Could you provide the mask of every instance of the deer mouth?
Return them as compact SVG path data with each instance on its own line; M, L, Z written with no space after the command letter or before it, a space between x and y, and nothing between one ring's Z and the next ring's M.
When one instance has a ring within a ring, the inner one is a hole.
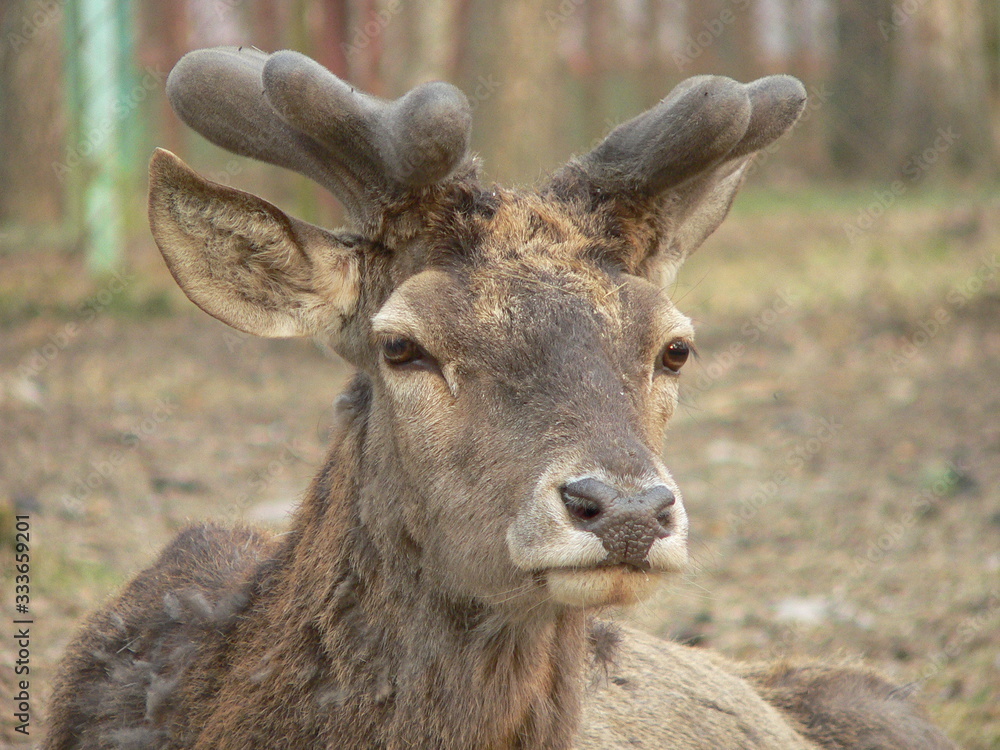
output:
M585 568L553 568L541 573L547 590L555 602L573 607L593 607L630 605L648 599L670 572L666 571L643 570L630 565L613 565Z
M670 575L681 572L686 568L687 558L686 537L665 537L653 543L641 564L615 562L609 556L599 561L573 565L555 565L539 570L536 574L554 601L568 606L583 607L620 606L634 604L649 598Z

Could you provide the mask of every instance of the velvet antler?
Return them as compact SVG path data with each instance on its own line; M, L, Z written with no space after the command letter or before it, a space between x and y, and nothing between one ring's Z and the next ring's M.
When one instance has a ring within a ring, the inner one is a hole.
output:
M669 277L718 225L729 210L751 155L775 141L795 123L805 106L806 93L801 83L791 76L770 76L745 85L719 76L698 76L682 82L658 105L613 130L595 149L570 163L554 176L546 190L573 200L584 198L595 208L601 204L619 215L646 221L654 214L658 225L657 246L641 258L630 259L634 266L655 262Z
M215 48L190 52L179 61L168 78L167 93L172 106L183 121L212 142L232 152L288 168L308 176L338 197L363 230L374 230L384 206L414 190L443 181L467 161L472 117L467 99L460 90L446 83L424 83L396 101L386 101L357 91L311 59L296 52L284 51L269 55L252 48Z

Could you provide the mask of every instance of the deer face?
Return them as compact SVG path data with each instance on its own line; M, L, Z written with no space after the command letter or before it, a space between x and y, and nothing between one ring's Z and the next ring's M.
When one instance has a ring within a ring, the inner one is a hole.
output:
M678 570L686 560L687 521L678 488L659 458L660 436L677 403L679 372L691 348L692 325L667 299L662 284L725 216L750 155L791 127L805 101L795 79L772 77L746 86L720 78L690 79L652 110L616 130L595 150L561 170L537 194L482 189L466 154L469 120L464 96L443 84L429 84L390 104L358 94L316 64L295 53L207 50L186 56L172 73L167 89L176 110L187 122L221 146L306 173L338 194L353 215L359 233L331 233L286 216L259 198L204 181L168 152L157 152L151 165L150 214L154 236L177 281L200 307L241 330L268 336L324 335L370 379L372 396L367 422L361 516L388 554L404 555L446 591L499 604L540 598L564 607L633 602L647 593L658 575Z
M676 570L685 561L686 518L677 487L658 457L662 430L676 403L679 372L693 335L689 321L677 311L658 287L618 266L595 260L592 250L607 238L590 236L571 213L540 204L536 197L504 197L473 246L407 278L370 319L376 349L374 421L378 444L394 443L404 484L422 489L401 521L442 583L465 594L497 599L532 590L570 605L634 600L661 573ZM382 508L380 517L392 517L392 509Z

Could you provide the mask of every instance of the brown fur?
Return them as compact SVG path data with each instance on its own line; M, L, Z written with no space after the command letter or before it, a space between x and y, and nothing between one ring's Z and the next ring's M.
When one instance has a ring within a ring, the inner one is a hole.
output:
M254 196L209 183L164 151L151 162L150 215L154 236L178 284L206 311L243 330L264 335L324 335L359 371L340 403L340 426L326 461L284 535L271 539L248 529L190 528L83 629L68 651L56 687L45 748L411 748L523 750L627 747L724 748L942 748L948 743L880 682L858 671L747 672L750 682L719 657L587 621L596 607L639 600L684 560L687 522L679 489L659 457L660 436L677 403L678 372L662 363L667 346L692 339L692 329L659 286L727 212L749 156L789 127L805 102L800 85L776 76L745 86L726 79L691 79L655 109L611 134L608 143L559 172L539 193L482 188L462 149L460 94L438 87L392 104L370 101L297 55L262 56L229 50L188 60L171 75L171 98L201 130L234 150L297 168L344 192L365 236L310 227ZM583 476L624 499L613 540L577 522L564 492ZM439 164L420 139L438 128L399 128L401 118L427 110L448 127ZM377 163L397 133L419 170ZM342 110L367 117L353 144L335 129ZM419 356L394 363L385 342L411 342ZM315 112L295 95L303 80L319 92ZM641 497L672 497L649 521ZM213 97L244 107L244 118L227 117ZM627 562L611 556L614 544L637 545ZM269 126L286 140L265 138Z
M924 714L908 697L908 691L892 684L871 670L856 666L802 665L777 664L741 668L741 675L756 686L762 697L799 721L802 734L823 747L836 749L898 747L919 750L948 750L954 747L928 720Z

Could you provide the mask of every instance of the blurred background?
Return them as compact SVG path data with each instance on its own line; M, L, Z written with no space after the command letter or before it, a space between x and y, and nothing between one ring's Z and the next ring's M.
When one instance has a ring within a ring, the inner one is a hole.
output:
M323 456L332 400L349 373L334 357L309 341L259 341L230 330L196 310L174 286L149 236L145 213L145 168L154 146L169 147L210 179L260 194L296 216L332 227L343 221L339 205L306 179L226 154L181 126L164 99L165 76L184 51L217 44L299 49L364 90L391 98L428 79L448 79L466 92L474 109L474 143L488 181L530 185L663 97L687 76L713 72L746 81L775 72L801 77L811 98L795 130L758 157L731 217L685 268L672 290L675 302L696 320L702 357L685 374L681 407L666 438L665 457L685 493L692 521L693 571L656 601L626 615L651 631L739 658L862 658L915 690L939 724L966 748L1000 748L1000 4L995 0L432 0L190 0L162 3L115 0L2 0L0 15L0 508L6 577L12 513L28 514L33 525L34 705L40 730L53 665L79 622L187 522L211 517L281 526ZM0 682L8 695L10 643L0 644ZM18 741L5 710L0 743Z

